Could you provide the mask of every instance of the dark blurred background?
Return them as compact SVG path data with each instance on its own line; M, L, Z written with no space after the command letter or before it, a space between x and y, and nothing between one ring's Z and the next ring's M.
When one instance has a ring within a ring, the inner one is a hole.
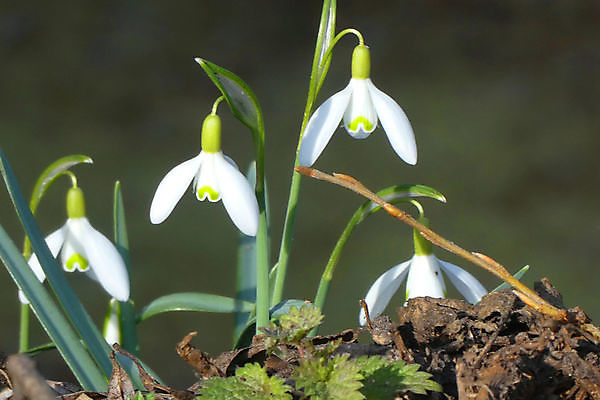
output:
M194 290L233 296L237 233L221 205L199 203L188 193L164 224L151 226L148 215L151 198L166 171L200 151L200 125L219 93L192 58L198 55L236 72L254 89L264 110L267 131L266 164L272 210L273 260L277 253L300 122L302 117L321 4L317 1L153 1L59 2L3 2L0 11L0 141L26 193L30 193L36 178L49 163L66 154L80 153L92 156L96 164L74 169L87 196L88 216L94 226L108 235L112 232L112 187L118 178L122 183L129 228L135 300L139 308L159 295ZM528 285L545 275L560 289L568 306L581 305L593 319L600 319L600 307L597 302L600 273L597 263L600 217L598 202L600 130L600 59L599 2L513 1L339 1L337 31L350 26L361 30L372 52L372 81L401 104L412 122L419 150L418 166L407 166L393 153L381 128L365 141L353 140L340 129L315 165L322 170L350 173L375 190L397 183L421 183L440 189L449 199L446 205L430 200L422 201L436 231L469 249L484 252L515 271L527 263L533 267L524 280ZM342 255L330 293L323 334L357 325L358 300L381 272L411 257L411 230L382 213L359 225ZM321 272L346 221L364 200L338 187L304 179L285 296L303 299L313 298ZM189 331L200 330L195 346L214 355L229 349L232 318L226 314L174 313L155 317L138 325L143 357L168 384L183 387L193 382L193 373L174 353L175 343ZM17 351L18 307L15 285L2 271L0 299L3 305L0 350L8 353ZM242 166L250 163L252 142L249 133L222 104L223 150ZM39 209L39 225L47 233L64 223L67 179L52 186ZM339 43L318 104L348 83L352 36ZM102 321L108 296L94 282L74 273L68 277L96 321ZM23 233L4 189L0 193L0 222L20 245ZM38 357L43 373L50 378L71 379L55 352ZM491 290L499 282L488 274L438 249L437 256L468 268ZM48 341L36 327L32 344ZM402 293L393 300L396 306L402 302Z

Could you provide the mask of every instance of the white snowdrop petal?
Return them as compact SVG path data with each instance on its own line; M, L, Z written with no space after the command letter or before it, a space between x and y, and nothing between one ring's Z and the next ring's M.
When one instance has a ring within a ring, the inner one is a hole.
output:
M45 239L47 245L53 257L56 258L56 257L64 243L64 231L65 227L64 226L48 235ZM28 263L34 273L40 282L43 282L45 279L45 275L43 270L40 264L36 254L34 253L29 259Z
M170 214L190 184L197 172L201 162L202 156L202 152L199 155L178 165L169 171L160 183L153 198L150 210L150 219L153 224L158 224L164 221Z
M484 295L487 294L487 290L483 286L473 275L461 268L453 264L440 260L439 261L442 269L451 282L465 298L469 302L473 304L479 302Z
M412 259L411 267L408 275L406 288L407 298L424 297L445 298L445 286L441 272L439 263L437 259L433 254L429 255L414 255Z
M411 264L411 260L409 260L393 267L378 277L376 281L372 284L365 297L365 301L368 307L370 318L373 319L380 315L385 309L393 296L400 286L405 277L408 272L408 268ZM363 310L360 310L359 321L360 325L365 325L366 321L366 318Z
M64 239L64 235L65 225L57 230L48 235L45 239L47 245L53 257L55 258L63 245ZM42 282L46 279L45 274L40 264L36 254L34 253L27 262L39 281ZM19 299L22 304L29 304L29 302L22 291L19 289Z
M417 163L417 150L413 131L410 123L406 115L399 105L389 96L376 88L374 84L368 78L367 82L373 103L382 126L394 151L407 163L413 165Z
M340 124L343 115L350 100L352 92L352 87L350 83L345 89L335 94L324 102L312 115L305 129L302 140L299 152L299 163L303 166L312 166L330 140L335 130Z
M204 153L202 162L193 185L196 197L199 201L203 201L207 199L211 202L218 202L221 198L221 192L219 178L216 171L216 164L218 159L223 159L222 151L217 153Z
M82 241L86 231L88 230L89 222L84 216L83 218L68 219L65 225L64 242L60 255L61 264L64 270L68 272L81 271L85 271L89 266L89 262L85 255L85 250Z
M231 219L241 232L249 236L255 236L258 229L258 223L259 211L255 193L246 178L223 157L219 157L215 159L215 169L219 183L223 203Z
M368 80L364 79L352 79L350 83L352 86L352 94L348 105L344 113L343 119L344 127L350 136L356 139L365 139L377 128L377 113L371 100L368 84Z
M115 246L103 235L94 229L85 218L81 218L86 226L83 230L83 234L81 240L85 250L84 256L88 259L93 275L101 285L111 296L119 301L126 301L129 299L130 289L128 273L124 262Z

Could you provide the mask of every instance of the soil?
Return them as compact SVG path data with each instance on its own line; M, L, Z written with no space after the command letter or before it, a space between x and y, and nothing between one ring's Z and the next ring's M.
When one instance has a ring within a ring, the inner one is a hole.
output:
M313 343L318 346L339 338L345 343L337 350L355 355L382 355L420 364L421 369L432 374L432 379L443 385L443 393L431 393L427 396L407 393L396 398L415 399L429 398L434 399L600 399L600 347L598 342L574 323L561 323L537 312L523 303L509 290L488 294L475 306L460 300L425 298L410 299L406 305L397 309L397 323L384 315L373 320L368 343L358 343L358 331L348 330L337 335L313 338ZM248 362L258 362L266 366L269 373L288 379L299 354L291 348L285 360L273 356L267 357L260 337L255 337L252 346L223 354L214 359L190 345L193 335L188 335L176 348L180 356L195 368L199 378L233 375L237 367ZM546 278L535 284L535 290L545 299L557 307L564 308L560 294L551 285ZM154 388L157 393L164 393L161 398L194 398L193 391L201 384L201 380L186 391L176 391L158 384ZM107 398L98 396L89 393L89 398ZM62 398L78 399L73 394ZM581 309L572 311L581 314Z

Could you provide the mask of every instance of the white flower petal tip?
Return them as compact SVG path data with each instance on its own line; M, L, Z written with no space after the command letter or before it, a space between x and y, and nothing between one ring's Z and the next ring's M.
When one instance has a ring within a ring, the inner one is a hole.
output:
M258 205L254 191L245 177L223 157L215 159L215 171L219 181L220 190L222 194L223 203L231 219L238 229L244 234L248 236L256 236L258 230L259 220L259 210Z
M375 109L378 117L392 147L399 157L407 163L411 165L415 165L417 161L417 150L413 130L408 118L400 106L389 96L375 87L376 86L367 78L367 85Z
M45 239L47 245L53 257L56 257L63 245L65 236L64 232L66 228L64 226L48 235ZM46 277L44 272L35 253L33 253L28 261L28 264L40 282L44 282ZM22 291L19 289L19 299L22 304L29 304L29 302Z
M150 209L150 221L154 224L160 224L169 216L198 172L202 159L202 153L197 156L178 165L168 172L159 184L154 196Z
M411 264L411 260L397 265L380 275L367 292L365 299L369 312L370 319L373 319L380 315L384 310L408 273L408 269ZM359 316L359 322L362 327L366 324L366 317L363 310L361 310Z
M82 241L93 275L105 290L106 292L119 301L128 301L130 293L130 287L127 269L123 260L115 246L103 235L97 231L86 221L83 222L87 224L87 230L83 236Z
M448 278L469 303L475 304L479 302L483 296L488 293L481 283L472 275L463 269L453 264L440 260L439 259L440 266Z

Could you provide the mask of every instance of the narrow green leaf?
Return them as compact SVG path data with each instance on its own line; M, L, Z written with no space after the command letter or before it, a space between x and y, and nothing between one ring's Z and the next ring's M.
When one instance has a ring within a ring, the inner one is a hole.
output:
M56 344L52 342L44 344L31 348L30 348L23 353L25 353L31 357L33 357L44 352L57 349Z
M34 250L45 274L62 307L85 343L94 358L106 376L110 376L112 369L112 364L109 357L109 348L104 339L80 301L72 289L51 253L23 196L22 191L3 152L0 149L0 169L4 178L9 194L25 231L30 240Z
M195 58L196 62L201 66L209 77L222 93L230 107L234 116L247 126L254 132L260 131L262 123L262 112L260 106L256 97L248 85L239 77L233 73L219 66L201 58Z
M38 206L42 198L46 191L55 180L62 175L69 169L74 166L81 163L92 164L93 160L89 157L84 155L69 155L59 159L50 164L42 173L37 180L33 190L29 205L32 214L35 215ZM31 244L28 237L26 235L24 242L23 253L27 258L31 253Z
M321 65L335 35L336 9L336 0L326 0L323 5L321 20L321 24L319 28L319 33L317 41L317 46L318 48L316 52L318 55L315 65ZM317 73L316 82L322 82L322 77L327 71L330 63L330 59L325 61L322 68Z
M2 226L0 224L0 257L12 278L28 299L34 312L41 324L82 387L88 390L99 391L105 391L107 386L105 378L83 346L78 337L52 298L36 277L19 251Z
M242 312L251 312L254 308L254 304L249 302L223 296L203 293L191 292L185 293L177 293L160 297L154 300L143 308L137 318L139 322L161 313L176 311L186 311L209 312L225 313Z
M89 156L83 155L70 155L61 158L49 165L42 173L39 177L34 187L30 203L30 208L34 214L41 199L46 191L53 181L69 169L74 166L81 163L92 164L93 160Z
M388 187L377 192L377 195L390 203L394 203L417 197L427 197L446 203L446 198L442 193L433 188L424 185L412 184L404 184ZM360 222L369 215L380 210L382 208L375 203L368 201L363 204L362 209L363 209Z
M527 265L523 267L512 276L519 281L525 273L529 270L530 267L531 266ZM510 287L512 286L505 282L501 284L493 290L492 289L492 293L497 291L512 288Z
M124 205L121 189L120 182L116 181L114 186L113 207L113 214L114 236L115 245L127 267L131 286L132 280L132 276L130 263L129 246ZM139 353L139 347L136 323L135 308L133 300L133 293L130 289L130 300L124 302L120 302L120 322L122 342L121 344L124 349L137 356Z

